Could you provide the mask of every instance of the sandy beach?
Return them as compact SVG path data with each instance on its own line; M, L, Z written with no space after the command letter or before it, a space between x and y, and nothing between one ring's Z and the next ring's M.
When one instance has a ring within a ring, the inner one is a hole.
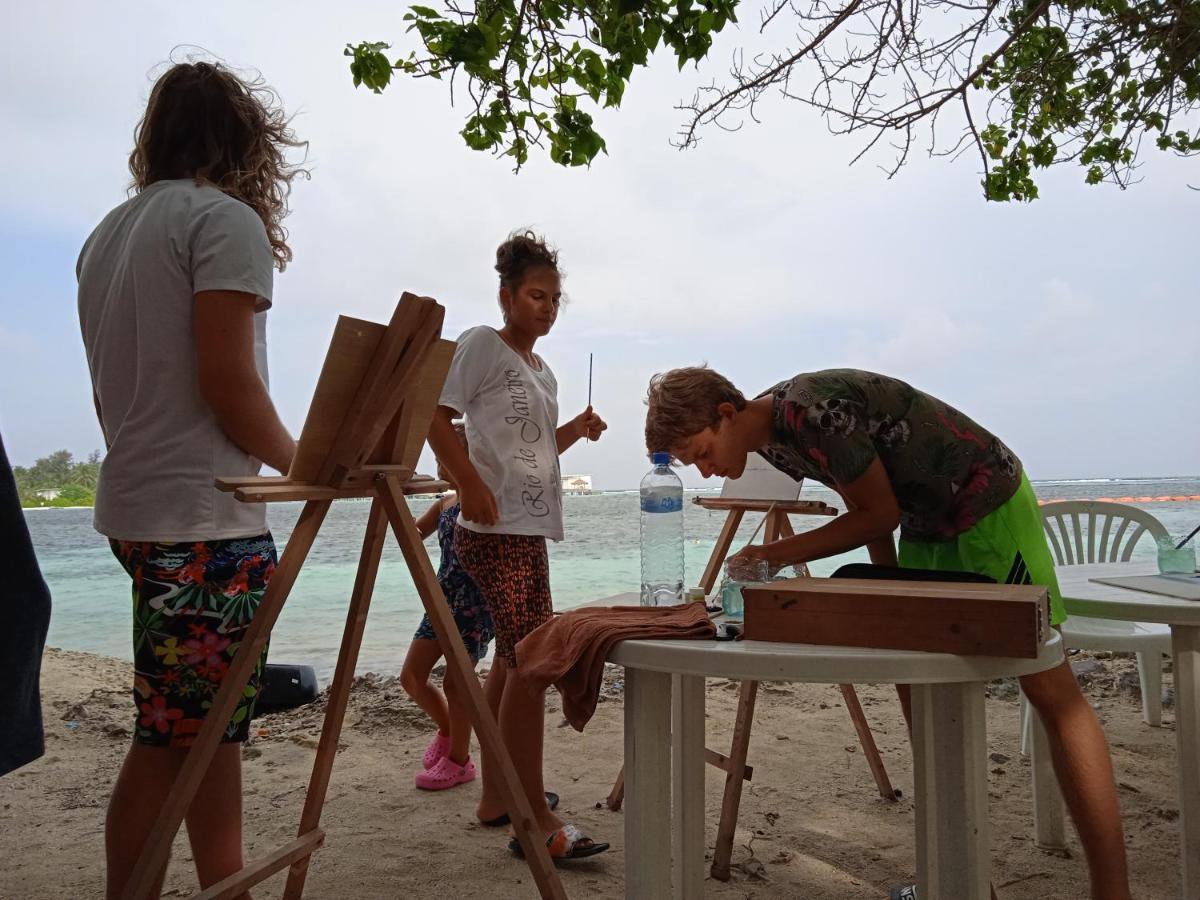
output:
M756 771L744 794L729 884L706 880L706 896L720 898L808 898L812 900L876 900L914 877L911 769L902 720L890 687L863 686L859 691L892 780L904 796L893 804L879 799L835 685L763 685L749 759ZM508 854L504 835L474 823L475 784L432 795L415 790L411 780L429 735L427 722L393 677L368 675L356 682L323 822L329 837L314 859L306 896L317 898L433 898L452 888L458 897L536 897L526 867ZM44 758L0 781L0 899L102 897L104 807L131 733L130 665L117 659L48 648L42 674L48 750ZM1179 878L1173 715L1168 705L1161 730L1141 722L1134 659L1074 657L1112 744L1136 898L1177 898ZM622 814L609 812L602 803L622 760L622 671L611 666L598 713L582 735L565 726L553 694L547 719L546 785L563 795L562 812L596 838L614 843L611 852L560 870L572 897L624 897ZM1028 762L1018 754L1018 706L1013 683L992 684L988 712L994 881L1003 900L1085 897L1086 870L1073 832L1067 858L1041 852L1033 845ZM293 837L322 717L319 704L258 719L245 758L247 839L249 856L265 853ZM708 681L708 745L727 749L736 703L736 685L722 680ZM178 839L164 897L188 896L195 885L185 838ZM706 783L709 850L714 839L724 776L710 766ZM283 874L257 888L256 896L278 896Z

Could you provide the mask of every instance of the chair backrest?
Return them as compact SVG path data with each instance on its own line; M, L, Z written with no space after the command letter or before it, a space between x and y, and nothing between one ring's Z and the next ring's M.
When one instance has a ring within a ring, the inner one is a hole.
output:
M1044 527L1058 565L1071 565L1087 563L1128 561L1137 543L1145 534L1156 540L1169 536L1166 528L1151 514L1139 508L1123 504L1100 501L1059 501L1041 506Z
M725 479L720 496L722 499L788 501L798 500L802 483L776 469L755 453L748 458L746 467L742 475L735 479Z

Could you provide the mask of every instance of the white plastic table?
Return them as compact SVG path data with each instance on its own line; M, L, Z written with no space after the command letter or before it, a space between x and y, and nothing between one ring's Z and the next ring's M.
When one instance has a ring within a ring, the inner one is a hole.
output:
M1094 582L1096 578L1130 575L1156 574L1154 562L1090 564L1060 567L1056 570L1068 613L1111 619L1162 623L1171 626L1174 667L1177 748L1178 760L1182 880L1182 898L1200 898L1200 601L1180 599Z
M995 658L753 641L671 640L631 640L615 645L608 660L625 668L625 894L642 898L700 898L704 891L704 677L744 680L826 683L907 683L913 685L913 737L918 891L922 900L989 900L990 866L984 685L993 678L1026 675L1054 667L1062 661L1061 639L1055 632L1037 659ZM637 594L624 594L602 601L603 605L637 604Z

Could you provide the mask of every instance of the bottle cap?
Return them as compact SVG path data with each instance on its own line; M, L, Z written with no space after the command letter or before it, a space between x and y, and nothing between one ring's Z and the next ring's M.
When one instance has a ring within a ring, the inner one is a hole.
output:
M657 451L652 454L652 464L656 466L670 466L671 456L670 452L661 451Z

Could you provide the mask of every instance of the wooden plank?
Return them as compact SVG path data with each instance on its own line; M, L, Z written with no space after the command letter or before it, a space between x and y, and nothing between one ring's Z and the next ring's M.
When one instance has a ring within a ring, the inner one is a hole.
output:
M416 298L406 294L400 305L413 311L397 317L380 343L370 370L364 378L364 388L355 399L339 435L317 478L321 482L337 486L347 471L360 467L371 457L388 427L392 424L406 396L416 396L417 385L414 376L440 332L445 310L429 298ZM392 357L398 343L400 351Z
M422 444L428 433L429 421L440 397L442 384L452 356L443 357L445 351L440 345L439 337L444 316L444 309L436 304L433 311L419 327L410 344L398 362L390 378L380 389L375 402L380 413L361 438L360 465L370 459L380 445L389 425L397 423L398 437L402 437L407 450L412 422L423 411L427 419L418 438ZM424 377L430 355L437 353L439 363L444 358L446 367L433 374L440 377L436 384ZM414 407L408 423L404 421L403 411L406 404ZM417 457L421 449L417 443ZM389 453L395 448L388 446Z
M716 497L695 497L693 503L703 508L711 510L721 510L740 509L744 512L767 512L773 505L778 512L784 513L833 516L838 515L838 509L820 501L808 501L804 500L786 501L728 499Z
M170 790L121 896L123 900L141 900L150 894L168 859L172 842L216 751L227 725L237 706L246 685L329 508L330 501L309 501L302 511L251 623L242 638L213 702Z
M306 860L324 843L325 832L318 828L301 836L261 859L253 861L240 870L192 897L192 900L233 900L241 895L249 888L302 858Z
M281 484L273 486L239 488L233 492L236 499L243 502L260 503L303 501L328 501L370 496L374 489L372 485L360 483L343 488L321 487L305 484Z
M384 325L341 315L337 321L299 440L288 477L296 481L311 481L315 480L336 439L381 338L387 329Z
M860 743L876 784L880 797L893 803L897 800L897 796L888 776L854 686L849 684L841 684L839 687Z
M606 799L606 807L612 811L619 811L623 803L625 786L625 772L623 764ZM728 773L730 766L730 759L725 755L706 747L704 751L704 758L706 763ZM746 764L743 768L743 779L750 782L753 778L754 767Z
M743 778L740 773L746 762L758 687L758 681L744 681L741 686L728 765L713 861L710 872L714 880L729 881L733 839L739 814Z
M413 328L420 317L423 304L410 301L406 293L397 304L388 325L374 325L378 338L375 345L365 359L355 359L354 366L361 374L352 391L346 393L337 414L337 429L325 446L324 455L316 461L315 471L307 475L308 479L328 484L335 460L348 469L357 467L349 462L356 448L351 443L364 415L376 415L377 411L367 406L370 386L392 368L405 343L411 339ZM317 402L314 396L314 409Z
M623 803L625 787L625 769L623 764L620 770L606 801L607 808L612 811L619 811Z
M723 771L729 772L732 764L730 758L716 751L706 748L705 751L705 761L709 764ZM744 781L752 781L754 769L753 766L747 765L742 767Z
M281 478L272 483L229 486L237 499L244 502L287 502L301 500L329 500L359 498L371 496L381 475L399 475L406 471L408 467L394 467L389 471L378 471L364 469L352 474L346 486L342 488L334 488L307 482L294 482ZM451 488L447 482L427 477L407 479L403 484L402 490L405 495L446 493ZM230 483L236 479L219 479Z
M454 341L439 340L429 349L421 369L417 391L405 401L398 418L397 444L393 458L402 463L415 467L428 436L433 416L438 404L447 374L457 346Z
M373 355L359 390L347 413L344 430L339 440L362 427L365 421L374 421L378 416L379 392L390 379L400 358L408 350L419 327L428 317L436 304L431 298L419 297L404 291L399 300L378 347Z
M298 835L302 836L316 830L319 826L354 676L355 670L388 526L386 514L379 499L372 502L334 675L327 698L323 725L306 794ZM305 855L291 865L284 892L284 900L298 900L303 893L310 857Z
M433 625L448 668L453 668L466 692L472 724L483 749L497 761L499 772L499 790L541 897L565 900L566 894L550 859L548 851L533 818L533 813L495 719L488 706L479 681L432 567L430 560L398 483L388 477L380 486L378 495L413 577L414 584Z
M744 588L745 638L756 640L939 652L970 655L1036 658L1049 633L1048 595L1045 588L1031 585L1002 585L815 578L801 577Z
M705 569L700 584L707 597L712 591L720 574L723 563L729 552L734 537L744 515L744 511L736 508L730 508L726 519Z

